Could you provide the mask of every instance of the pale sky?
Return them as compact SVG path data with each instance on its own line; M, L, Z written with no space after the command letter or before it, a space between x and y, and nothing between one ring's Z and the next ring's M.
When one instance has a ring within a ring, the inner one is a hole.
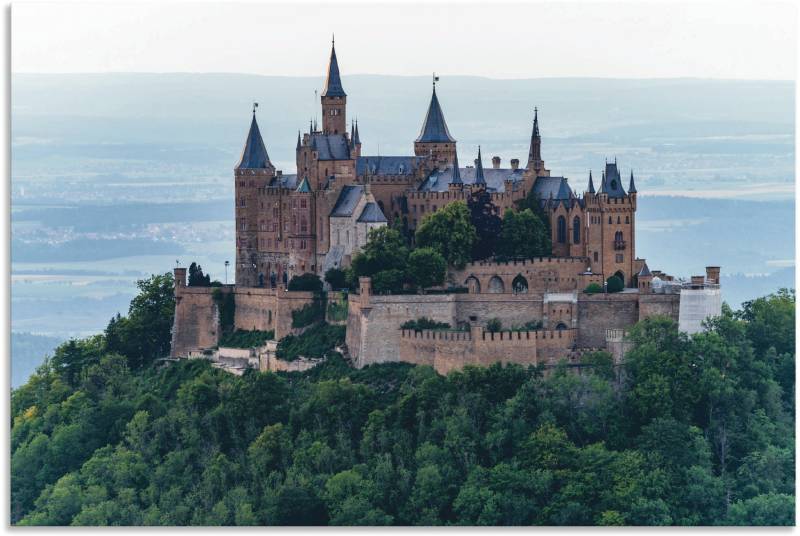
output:
M682 77L791 80L795 79L797 10L794 2L718 1L690 3L652 0L633 2L539 2L523 4L466 4L448 3L356 4L334 3L319 4L209 3L15 3L12 7L12 72L39 73L92 72L228 72L275 75L322 76L327 63L331 33L335 31L337 53L343 75L364 74L424 75L430 73L476 75L498 78L575 77Z

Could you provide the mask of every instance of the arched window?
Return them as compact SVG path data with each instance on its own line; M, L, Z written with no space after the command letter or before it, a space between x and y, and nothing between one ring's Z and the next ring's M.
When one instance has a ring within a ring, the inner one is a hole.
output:
M566 220L563 215L558 217L557 224L557 239L558 243L565 243L567 238Z
M622 242L623 240L623 234L621 231L617 231L615 234L615 242Z
M468 289L468 292L474 294L478 294L481 292L481 288L479 280L475 276L471 276L466 279L465 283Z
M556 326L556 330L558 330L560 331L568 329L567 325L565 323L561 322L559 322Z
M630 222L630 217L628 216L626 216L625 221L626 224L629 224Z
M514 294L523 294L528 292L528 283L526 279L520 274L516 276L512 282L512 289Z
M573 220L573 244L580 244L581 236L581 220L577 215Z
M614 223L612 222L612 218L610 215L608 218L608 223L610 224Z
M497 276L493 276L489 281L489 289L488 289L490 293L504 293L504 284L502 280Z

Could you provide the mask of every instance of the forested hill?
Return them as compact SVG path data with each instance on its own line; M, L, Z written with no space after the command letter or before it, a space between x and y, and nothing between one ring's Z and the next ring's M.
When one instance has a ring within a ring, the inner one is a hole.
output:
M278 374L250 371L240 378L212 368L207 361L193 360L159 366L152 361L169 341L171 277L161 275L143 282L127 316L115 318L103 335L63 344L26 384L12 392L11 469L11 511L13 524L112 525L394 524L603 525L737 524L788 525L794 524L794 333L795 293L784 291L746 304L740 312L726 309L708 332L687 338L668 319L650 318L631 330L635 345L622 371L614 371L604 353L590 355L580 374L560 368L543 377L540 370L516 366L471 368L442 377L430 368L394 363L353 370L337 355L307 373Z

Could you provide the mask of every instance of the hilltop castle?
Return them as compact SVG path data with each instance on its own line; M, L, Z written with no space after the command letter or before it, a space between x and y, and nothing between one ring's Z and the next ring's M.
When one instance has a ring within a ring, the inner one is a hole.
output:
M653 271L635 255L635 224L637 192L632 171L625 186L616 161L606 162L597 189L590 171L583 194L577 196L565 177L552 176L543 159L538 113L535 108L526 163L513 158L506 169L496 155L485 168L479 146L472 166L459 167L456 140L450 132L434 86L418 138L413 141L413 156L364 156L357 122L347 122L347 95L342 83L336 52L332 44L326 82L320 97L322 124L309 123L308 132L296 134L296 174L285 174L272 164L257 123L255 109L241 156L234 169L236 217L236 283L218 291L234 295L236 328L275 330L277 339L291 332L291 312L311 302L310 294L285 291L291 277L309 272L322 275L330 268L346 266L367 240L370 229L393 224L413 232L425 216L455 201L465 201L476 194L488 195L500 215L533 192L550 220L552 251L551 257L504 262L482 261L448 273L450 283L468 288L468 294L373 296L369 279L362 278L358 292L348 297L347 346L357 366L379 361L398 360L430 363L443 371L471 362L512 361L529 363L575 357L584 348L610 348L628 326L651 314L664 314L681 321L686 331L697 331L703 318L719 311L719 267L709 267L705 276L693 276L691 283L679 283L662 272ZM177 301L172 353L175 357L216 345L218 339L219 295L214 299L209 289L185 287L185 269L175 269ZM422 316L472 329L455 335L400 331L402 322ZM488 318L500 318L507 326L539 322L543 329L499 335L482 330ZM581 291L594 282L601 286L613 274L623 280L626 290L618 294L586 294ZM420 345L420 336L430 340Z

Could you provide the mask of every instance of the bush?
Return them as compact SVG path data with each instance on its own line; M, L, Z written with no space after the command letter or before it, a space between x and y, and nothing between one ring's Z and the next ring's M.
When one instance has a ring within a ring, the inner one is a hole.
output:
M618 276L614 275L607 279L607 293L614 293L622 291L624 288L624 282Z
M323 300L318 298L311 303L304 305L302 308L292 311L292 328L303 328L317 322L324 320L324 312L325 310Z
M584 289L584 293L590 294L599 293L603 291L602 287L599 284L595 283L591 283Z
M343 321L347 319L348 313L348 302L346 296L343 299L329 302L327 306L327 310L326 315L328 320L333 321Z
M343 270L336 268L332 268L325 272L324 279L331 287L332 289L336 290L340 289L347 288L347 273Z
M378 272L373 276L372 283L374 292L378 294L388 294L402 290L404 278L404 271L397 269L391 269Z
M487 331L494 333L502 331L502 323L500 319L496 318L493 318L488 320L486 327Z
M426 317L421 317L416 320L409 320L401 325L401 329L420 331L423 330L450 329L451 325L448 323L435 321Z
M288 291L303 291L322 292L322 282L316 274L309 273L305 273L301 275L292 277L288 285Z
M323 358L329 352L333 351L335 347L344 343L345 339L345 326L330 325L323 322L309 329L299 336L290 335L281 339L277 347L276 358L286 361L292 361L301 356L308 358Z
M219 342L218 346L222 347L241 348L248 348L262 346L268 341L274 339L274 331L246 330L236 330L236 331L222 337Z

